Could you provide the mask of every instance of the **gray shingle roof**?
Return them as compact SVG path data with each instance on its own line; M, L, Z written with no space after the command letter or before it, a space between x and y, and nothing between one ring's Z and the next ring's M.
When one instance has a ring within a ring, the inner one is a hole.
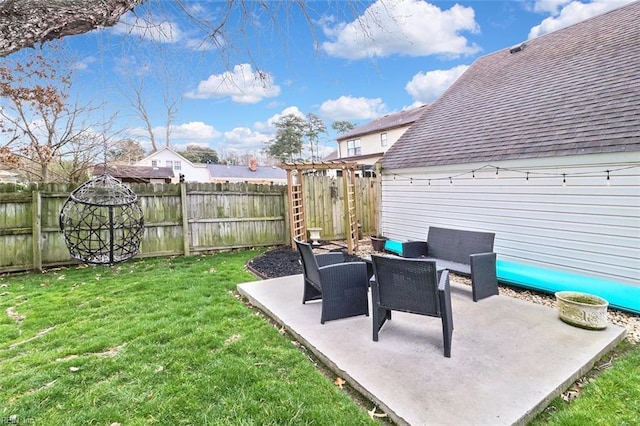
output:
M398 113L389 114L379 118L375 119L370 122L357 127L352 130L338 136L337 139L339 141L355 137L403 126L413 123L427 110L428 105L422 105L422 106L402 111Z
M640 2L636 2L607 13L526 42L522 50L515 53L505 49L478 59L421 117L387 152L382 159L383 168L399 168L544 157L597 153L640 151Z
M212 164L207 164L211 177L215 179L233 178L236 179L263 179L267 180L272 179L287 179L286 172L282 169L276 167L266 166L258 166L254 172L246 165L234 165Z
M118 178L124 178L141 179L145 180L153 178L154 179L165 179L174 177L174 170L170 167L156 167L144 166L122 165L114 165L116 164L106 166L106 172L112 176ZM95 165L93 171L94 176L105 174L105 165Z

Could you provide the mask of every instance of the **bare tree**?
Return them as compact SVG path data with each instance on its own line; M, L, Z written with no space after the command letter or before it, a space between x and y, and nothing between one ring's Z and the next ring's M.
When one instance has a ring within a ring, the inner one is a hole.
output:
M57 162L51 165L50 175L57 181L79 183L84 181L90 177L92 170L96 163L96 159L103 155L106 142L103 134L88 132L84 132L76 138L70 141L64 148L64 152L59 155Z
M152 97L157 95L158 90L150 91L146 89L146 83L155 81L157 85L162 87L160 96L164 115L164 146L170 146L172 129L182 100L183 87L179 82L172 78L172 70L180 66L176 64L170 65L161 61L156 61L152 70L142 75L129 75L127 87L123 91L123 95L128 101L131 108L142 122L153 152L157 151L160 145L154 130L153 117L148 108L149 104L158 104L159 100Z
M152 119L147 108L147 102L144 97L144 80L138 80L134 81L132 80L130 84L131 91L125 94L125 95L128 100L131 107L135 112L140 120L142 121L153 152L158 151L158 146L153 129Z
M71 68L63 65L61 59L48 57L46 60L41 52L37 52L20 61L5 60L0 67L0 120L2 127L3 147L22 162L22 170L32 173L36 180L46 182L50 180L49 172L51 165L55 163L63 156L71 152L74 145L93 138L93 126L87 122L95 108L90 105L83 105L69 101L71 84Z
M193 25L192 29L202 33L202 45L213 45L220 48L218 52L221 56L228 56L233 50L234 41L255 41L255 34L261 34L263 22L259 17L266 17L278 31L282 40L282 45L286 48L290 36L286 22L282 22L282 16L292 16L291 9L296 7L307 23L315 41L316 27L313 2L304 0L280 1L227 0L220 3L214 18L209 15L199 16L188 0L153 1L143 0L0 0L0 58L22 49L68 36L82 34L96 29L113 26L129 11L137 12L142 4L148 4L149 18L153 18L162 8L170 9L187 17ZM367 0L332 0L336 6L345 9L345 14L359 16L360 3L367 4ZM248 48L243 52L250 57L250 62L255 65L252 49ZM369 30L363 22L363 30L366 34ZM247 31L254 26L257 32ZM234 11L239 11L239 15L234 15Z

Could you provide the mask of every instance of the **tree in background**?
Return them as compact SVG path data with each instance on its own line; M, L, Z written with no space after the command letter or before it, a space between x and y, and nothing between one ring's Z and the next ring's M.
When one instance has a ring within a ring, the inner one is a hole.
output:
M97 158L104 158L105 141L102 134L90 132L84 132L74 139L70 141L64 148L65 154L60 156L58 161L51 164L49 173L53 181L80 183L90 178L92 170L96 163Z
M267 142L267 147L265 151L268 155L278 158L282 162L293 162L296 157L300 159L302 157L303 139L307 131L307 122L302 118L294 114L288 114L283 116L275 123L276 129L276 133L275 138Z
M240 163L240 158L238 152L234 150L222 150L220 153L219 160L220 164L231 165L239 165Z
M339 121L334 121L331 126L333 130L337 131L340 134L342 134L352 130L357 127L356 124L343 120L337 120Z
M171 134L178 110L183 98L184 87L181 79L176 79L175 75L181 75L185 72L177 70L183 66L176 61L169 63L170 59L164 56L162 60L157 60L157 52L144 53L140 52L136 55L136 59L147 58L140 68L146 71L131 74L125 79L127 83L122 91L123 97L127 99L131 109L143 123L143 127L151 145L151 151L155 152L161 147L154 130L153 120L160 117L163 121L164 134L159 137L164 138L164 146L171 147ZM159 105L162 104L162 114L156 112L153 118L149 111L149 105ZM148 89L146 85L151 85L154 89Z
M51 181L50 169L53 164L81 155L81 152L95 152L97 147L102 147L102 138L97 138L93 129L99 127L88 121L95 108L89 105L81 105L70 100L71 80L72 73L70 64L62 57L49 55L45 59L41 51L28 53L22 60L5 60L0 67L0 122L3 151L10 151L15 159L20 159L20 170L28 175L31 180L45 182ZM103 123L99 126L104 128L108 123Z
M196 145L188 145L184 151L179 151L178 153L188 160L194 163L219 164L220 160L217 152L213 149L209 147Z
M127 138L116 141L113 145L112 148L107 151L107 162L112 162L130 165L139 161L145 157L146 153L140 142L133 139Z
M327 132L326 127L324 122L321 118L311 112L306 115L307 125L305 135L309 142L310 147L311 161L319 160L318 144L319 134ZM315 152L313 151L315 146Z

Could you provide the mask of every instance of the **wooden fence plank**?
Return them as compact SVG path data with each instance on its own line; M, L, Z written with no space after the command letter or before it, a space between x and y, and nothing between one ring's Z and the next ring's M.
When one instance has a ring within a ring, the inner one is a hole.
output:
M290 214L286 186L272 185L205 183L186 183L183 190L180 184L128 184L136 194L144 215L145 227L139 256L144 257L189 254L214 250L289 244ZM0 273L76 263L70 256L59 227L58 219L61 208L76 184L45 184L41 185L16 186L0 185ZM306 212L306 222L296 225L306 229L310 223L323 228L322 239L345 238L344 211L340 179L319 176L304 176L303 185L304 201L309 208ZM358 206L358 212L368 211L370 200L358 193ZM363 217L361 222L368 233L369 220ZM310 191L306 190L308 185L314 188Z
M41 229L41 217L42 211L41 194L39 190L37 190L32 192L32 234L33 256L33 268L37 271L42 271L42 261L41 240L42 236Z

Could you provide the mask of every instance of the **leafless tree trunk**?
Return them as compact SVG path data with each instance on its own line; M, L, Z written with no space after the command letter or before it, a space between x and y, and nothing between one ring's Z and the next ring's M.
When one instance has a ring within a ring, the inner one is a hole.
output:
M147 0L2 0L0 5L0 56L5 56L26 47L31 47L35 44L58 39L65 36L81 34L100 27L114 26L122 15Z
M164 107L165 146L170 146L170 142L172 127L175 121L180 103L182 99L183 86L171 78L170 64L162 63L158 62L155 69L141 78L132 77L129 81L128 86L124 91L124 95L127 99L132 109L142 121L153 152L157 151L159 144L155 134L151 115L148 106L151 102L158 103L160 100L145 96L145 81L156 81L158 86L162 86L162 103Z
M55 176L55 181L60 181L76 183L82 182L89 178L93 167L96 163L96 159L103 155L106 142L103 134L90 132L86 132L71 141L65 146L64 152L59 156L57 164L52 168L52 172L60 176Z
M153 126L151 121L151 117L146 106L146 102L143 95L144 89L144 83L142 80L138 81L132 81L130 83L131 92L129 94L125 94L131 106L138 116L142 121L151 145L152 152L158 151L158 149L153 130Z
M179 99L181 97L172 96L168 86L167 86L165 91L163 93L163 102L166 110L165 133L165 146L170 147L170 139L172 128L173 123L177 115ZM167 85L172 84L167 81Z

